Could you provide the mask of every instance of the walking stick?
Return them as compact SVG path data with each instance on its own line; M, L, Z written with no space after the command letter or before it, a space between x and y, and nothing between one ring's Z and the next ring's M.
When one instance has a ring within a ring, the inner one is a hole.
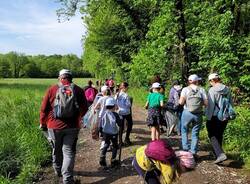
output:
M121 158L122 148L122 138L124 126L124 120L122 120L122 123L120 127L119 128L119 162L121 162Z

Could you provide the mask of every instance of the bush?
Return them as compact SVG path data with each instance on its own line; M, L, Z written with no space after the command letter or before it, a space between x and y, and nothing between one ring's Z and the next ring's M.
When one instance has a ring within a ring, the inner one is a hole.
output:
M224 138L225 142L225 148L227 152L235 153L240 155L240 159L241 159L246 163L246 167L250 168L250 141L249 137L250 123L250 110L249 108L241 107L237 107L236 109L237 113L237 117L234 121L230 121L226 129Z

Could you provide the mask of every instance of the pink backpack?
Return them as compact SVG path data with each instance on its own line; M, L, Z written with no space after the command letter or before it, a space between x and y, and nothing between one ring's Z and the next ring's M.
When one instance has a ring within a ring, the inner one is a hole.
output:
M175 154L178 159L179 157L180 163L180 165L186 168L190 169L194 169L196 165L194 158L192 153L187 151L175 151Z
M96 94L96 90L94 88L90 87L89 88L85 90L85 94L87 101L93 102L95 98Z
M158 161L166 162L170 159L175 157L175 153L171 146L165 141L163 140L154 140L156 141L151 141L147 146L145 150L145 152L146 156L155 160L160 160Z

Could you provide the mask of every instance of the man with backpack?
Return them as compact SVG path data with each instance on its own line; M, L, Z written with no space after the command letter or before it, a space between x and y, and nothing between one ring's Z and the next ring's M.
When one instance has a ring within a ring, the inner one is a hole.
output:
M54 170L56 175L63 178L63 184L70 184L74 183L73 175L73 171L75 159L77 139L80 128L80 121L82 116L86 113L87 109L87 102L83 90L72 82L72 74L70 70L64 69L59 72L58 84L52 86L48 89L44 98L43 99L41 108L40 113L40 128L44 131L48 131L49 139L51 143L53 151L52 152L52 161Z
M195 157L198 150L198 147L199 133L202 123L203 105L207 106L208 102L206 93L203 87L198 86L200 78L195 74L189 76L188 80L189 86L185 87L181 92L179 103L180 105L184 105L184 109L181 118L181 126L182 146L183 150L188 151L190 151ZM191 138L191 145L189 144L188 139L188 131L190 124L192 129Z
M225 161L227 158L222 148L223 134L228 122L228 120L236 118L235 117L235 113L232 107L232 100L230 90L228 87L221 83L221 81L220 77L217 73L213 73L209 75L208 79L212 87L209 89L208 96L208 106L206 112L207 120L208 118L206 125L208 133L208 136L212 145L217 158L214 162L216 164Z

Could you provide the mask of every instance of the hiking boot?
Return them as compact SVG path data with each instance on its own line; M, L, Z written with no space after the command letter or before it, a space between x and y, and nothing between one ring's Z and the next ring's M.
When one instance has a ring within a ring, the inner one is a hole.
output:
M119 165L119 161L117 160L111 160L111 166L112 168L118 166Z
M216 164L220 163L226 160L227 160L227 156L223 153L221 153L213 163Z
M100 157L100 159L99 164L104 167L106 167L107 166L105 157Z

